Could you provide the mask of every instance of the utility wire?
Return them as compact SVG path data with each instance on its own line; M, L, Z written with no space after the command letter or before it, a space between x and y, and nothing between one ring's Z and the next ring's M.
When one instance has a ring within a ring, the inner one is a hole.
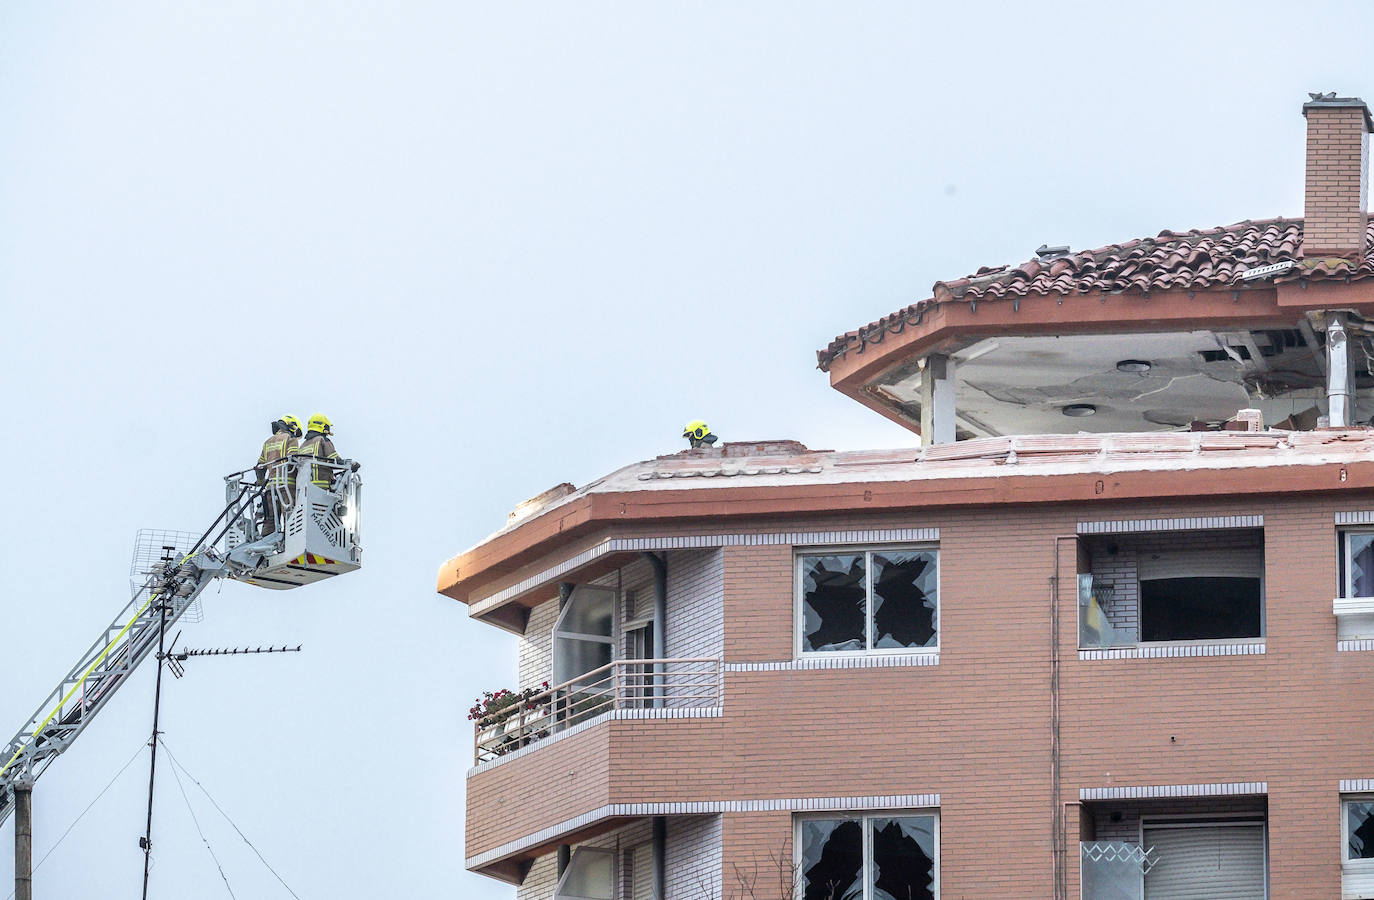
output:
M52 854L58 848L84 817L114 784L119 778L135 761L147 746L146 742L140 742L138 748L128 760L113 777L46 852L32 868L35 873ZM11 900L15 895L13 891L7 895L6 900Z
M201 790L214 807L255 854L267 869L290 894L296 900L301 900L298 894L293 890L267 861L253 844L222 808L199 780L194 777L177 759L160 735L158 741L166 752L174 767L178 769Z
M172 766L172 773L199 835L216 866L228 892L231 898L236 898L221 863L213 850L200 825L197 817L186 793L180 777L175 766Z

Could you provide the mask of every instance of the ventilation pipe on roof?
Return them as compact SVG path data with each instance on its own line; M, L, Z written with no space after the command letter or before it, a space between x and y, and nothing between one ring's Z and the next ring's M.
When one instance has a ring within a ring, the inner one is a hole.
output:
M1350 363L1349 345L1346 317L1344 313L1336 313L1329 317L1326 334L1328 414L1330 427L1345 427L1354 424L1354 370Z
M1305 217L1302 254L1307 259L1338 257L1357 261L1365 254L1369 132L1374 131L1374 120L1367 105L1358 98L1339 98L1332 94L1310 94L1311 100L1302 107L1307 121L1305 192Z

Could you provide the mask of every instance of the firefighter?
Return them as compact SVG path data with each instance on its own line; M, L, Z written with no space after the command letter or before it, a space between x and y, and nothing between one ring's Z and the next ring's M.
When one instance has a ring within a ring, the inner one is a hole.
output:
M330 462L338 461L339 456L332 442L332 424L327 416L318 413L309 418L305 440L299 447L290 451L291 456L309 457ZM329 489L337 469L333 467L311 464L311 482L317 486Z
M295 416L285 415L271 423L271 436L265 441L255 468L258 485L269 487L262 499L262 534L269 534L276 530L275 505L281 498L281 491L289 491L290 481L286 472L286 467L278 464L294 452L302 432L299 421Z
M689 422L684 428L683 435L689 442L692 449L710 446L718 440L717 436L711 433L708 425L700 419Z

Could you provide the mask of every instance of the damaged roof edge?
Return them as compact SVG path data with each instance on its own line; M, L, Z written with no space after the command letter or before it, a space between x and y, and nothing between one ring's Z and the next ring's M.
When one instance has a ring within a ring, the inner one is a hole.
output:
M1304 259L1302 251L1303 219L1277 217L1185 232L1161 231L1155 238L1141 238L1046 259L1037 257L1015 266L983 267L970 276L934 283L931 297L909 305L860 328L840 335L817 353L818 369L828 372L835 359L917 324L935 307L952 302L1095 293L1112 294L1142 294L1170 290L1236 289L1246 283L1242 277L1251 269L1291 260L1295 266L1275 276L1270 283L1303 279L1356 281L1374 277L1374 225L1366 224L1365 254L1357 263L1339 258Z
M812 466L737 469L732 475L700 458L650 461L629 467L494 536L444 563L437 576L437 592L466 603L576 540L601 533L643 537L644 528L672 521L711 535L739 527L735 522L801 515L848 514L895 509L938 509L1006 504L1120 501L1265 493L1317 492L1374 488L1374 431L1255 432L1129 435L1067 435L985 439L932 448L917 457L914 450L827 454L819 472ZM1270 474L1258 479L1256 469L1270 469Z

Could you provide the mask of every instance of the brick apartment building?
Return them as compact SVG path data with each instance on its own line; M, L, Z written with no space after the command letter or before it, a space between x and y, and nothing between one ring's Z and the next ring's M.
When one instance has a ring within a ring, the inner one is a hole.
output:
M468 775L466 866L519 885L519 900L840 900L1000 898L1374 898L1374 432L1364 426L1374 409L1374 254L1366 211L1370 114L1363 101L1319 94L1303 106L1308 135L1305 220L1273 219L1136 240L1086 252L1043 246L1029 262L936 284L931 298L834 340L819 356L834 387L922 436L917 450L821 452L787 441L724 444L631 464L579 490L565 484L520 505L502 530L442 566L437 587L483 621L520 635L519 680L526 701L476 722L475 762Z

